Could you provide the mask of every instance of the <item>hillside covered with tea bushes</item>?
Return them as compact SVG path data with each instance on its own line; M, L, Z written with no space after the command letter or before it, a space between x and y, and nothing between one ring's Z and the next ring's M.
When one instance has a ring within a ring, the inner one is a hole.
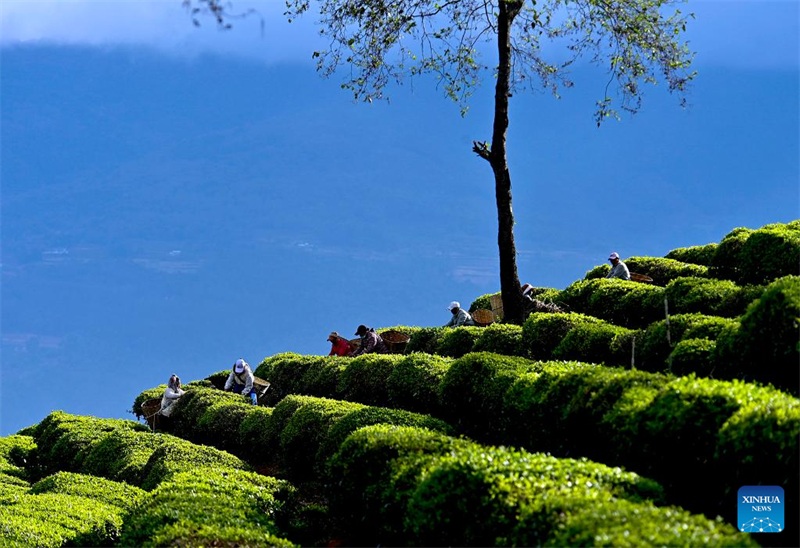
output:
M535 297L563 311L532 313L521 326L497 322L487 327L386 326L412 336L402 353L345 358L284 353L264 358L254 374L273 383L258 407L222 389L228 371L218 371L188 384L168 423L156 423L155 431L140 422L54 412L35 425L0 440L0 530L7 546L309 546L313 545L480 546L747 546L800 545L797 520L800 455L800 221L752 229L736 228L718 243L672 250L664 258L634 257L626 261L631 271L652 277L652 284L604 279L607 266L598 266L564 289L536 288ZM746 485L778 485L785 490L786 522L782 533L739 533L736 520L737 489ZM142 389L131 410L142 418L142 403L163 393L164 385ZM490 309L491 295L481 295L470 307Z

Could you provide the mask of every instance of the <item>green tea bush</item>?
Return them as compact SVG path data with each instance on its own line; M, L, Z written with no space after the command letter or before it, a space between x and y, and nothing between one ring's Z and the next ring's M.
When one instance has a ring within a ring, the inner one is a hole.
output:
M738 532L735 528L719 519L714 520L673 507L658 507L651 504L637 504L624 500L592 499L578 500L567 496L547 497L536 505L533 511L539 514L535 520L525 514L513 537L514 545L525 546L537 545L554 546L704 546L735 547L758 547L758 543L747 534ZM529 524L549 523L546 538L542 539L540 533Z
M226 398L207 408L197 419L194 429L193 439L200 442L238 455L243 453L251 441L242 435L239 430L242 423L257 407L246 401L230 401Z
M544 360L550 359L554 350L573 326L589 323L600 323L600 319L577 313L532 313L522 325L522 348L529 358Z
M563 291L560 298L572 311L585 314L627 327L643 327L663 316L663 288L653 285L615 279L593 279L573 283Z
M202 466L176 474L157 487L150 495L147 503L141 505L126 519L120 544L124 546L266 546L289 547L295 545L286 539L277 524L285 502L292 489L286 482L249 472L212 466Z
M660 388L650 401L643 402L635 409L624 399L619 409L613 409L603 418L609 438L609 447L617 450L614 460L641 474L659 481L665 488L671 502L694 511L716 510L720 502L715 489L700 488L701 485L715 485L714 457L716 448L717 433L749 397L751 388L744 385L698 378L692 375L672 380Z
M271 382L271 386L264 398L268 406L273 406L289 394L301 392L295 390L296 386L300 385L300 381L311 365L318 362L321 357L313 356L307 356L290 352L278 354L265 358L254 371L255 375ZM330 360L332 364L339 361Z
M670 354L667 361L668 365L668 370L675 375L682 376L688 375L692 373L702 377L711 377L715 369L715 365L714 352L716 344L714 341L703 338L688 338L678 342Z
M630 328L644 328L653 322L664 317L664 289L656 286L634 282L632 287L623 295L618 307L608 307L615 311L615 315L604 317L607 321ZM601 301L592 303L601 306L605 303ZM598 310L596 315L600 318Z
M398 354L364 354L351 359L339 376L337 393L340 398L369 405L385 406L389 400L386 381L398 363L403 360L403 356Z
M366 407L348 413L334 423L329 430L325 439L321 446L317 459L320 464L324 463L337 452L344 440L353 432L361 428L380 424L407 427L422 428L447 435L455 435L455 430L447 423L439 419L430 416L397 409L393 409L378 407Z
M249 470L250 466L237 457L213 447L195 444L178 438L167 437L164 444L155 450L142 471L143 480L140 487L148 491L153 489L162 482L181 472L192 470L202 467L215 467L239 470Z
M37 445L36 458L41 469L37 472L43 476L60 471L80 472L88 452L94 445L111 433L118 433L126 430L146 432L148 428L144 425L129 420L113 419L101 419L93 417L72 415L56 410L39 423L34 436ZM38 477L30 479L41 479Z
M588 517L584 509L603 504L608 515L606 524L588 522L583 526L597 528L610 538L626 539L622 525L646 514L653 524L641 519L643 533L628 531L633 543L668 539L673 546L708 537L723 545L750 545L748 538L735 532L732 527L675 509L656 509L650 501L664 499L659 484L635 474L584 460L562 459L498 447L489 447L419 429L381 425L362 428L350 435L330 462L330 477L337 479L330 486L331 507L336 513L349 540L355 545L454 545L477 546L538 545L553 537L575 516ZM570 534L587 536L596 529L581 531L577 525L568 529Z
M332 513L348 534L350 544L356 546L381 544L391 546L407 545L409 541L403 525L408 500L427 461L436 455L444 454L468 444L469 442L421 428L393 426L382 424L359 429L346 438L335 455L330 459L328 476L331 480L328 493Z
M622 327L616 326L606 322L577 325L570 329L562 340L553 351L552 357L557 360L590 362L595 361L609 365L626 365L631 363L632 340L635 331Z
M472 351L473 347L485 328L477 327L463 326L455 328L444 328L440 339L437 344L435 353L444 356L458 358Z
M575 281L559 293L559 301L563 303L570 311L577 313L586 313L589 307L588 304L592 293L602 279L588 279Z
M672 280L679 277L704 277L708 275L708 267L689 261L676 260L668 255L666 258L650 257L630 257L624 261L630 272L641 274L651 277L655 286L664 286ZM610 266L605 264L593 268L585 274L584 280L604 278L610 270ZM573 307L572 311L580 311Z
M29 483L16 477L7 475L0 473L0 505L19 500L20 497L28 494L30 486Z
M327 438L329 429L341 418L351 413L366 408L361 404L344 401L319 398L314 398L301 404L285 423L280 435L280 450L281 460L285 471L289 477L297 480L313 480L314 474L320 471L324 464L324 459L320 463L320 451ZM274 421L277 414L273 414Z
M130 431L124 430L107 436L95 443L87 453L79 472L133 485L139 485L143 479L141 474L154 451L169 440L164 434L138 431Z
M67 545L80 546L112 546L118 540L123 521L124 509L92 498L59 493L42 493L40 494L22 494L0 505L0 529L3 533L3 546L54 548Z
M309 363L305 372L294 385L295 388L294 393L302 393L322 397L333 398L338 397L338 388L341 376L346 369L350 366L352 358L348 357L331 356L329 357L321 357Z
M787 225L764 227L752 233L745 242L739 254L739 274L736 281L745 284L767 284L780 277L800 274L800 230L791 228Z
M438 388L452 362L452 359L429 354L414 353L405 356L401 361L397 362L386 381L386 387L390 406L424 414L439 415L440 411Z
M236 405L248 401L242 395L224 391L220 389L207 387L197 387L187 391L175 405L168 421L158 421L158 427L167 432L177 432L183 437L197 443L208 443L208 439L204 431L198 425L201 419L210 409L222 405Z
M281 400L273 409L269 419L264 425L259 437L260 444L267 453L274 454L278 451L281 438L281 433L288 422L297 410L304 405L315 402L319 399L313 396L297 395L290 395ZM261 454L262 458L268 456Z
M715 515L721 513L724 502L716 496L737 459L749 462L751 471L761 466L782 467L777 462L795 462L799 450L792 429L797 428L797 400L784 394L782 403L777 396L767 403L765 394L781 393L752 385L697 378L693 375L676 379L667 376L637 371L627 371L577 364L570 370L549 369L541 363L542 371L519 375L505 395L503 443L559 455L579 454L605 462L621 464L664 485L670 502L694 511ZM748 453L749 445L734 450L730 441L723 452L718 446L718 436L739 410L755 401L758 411L750 410L749 421L766 414L764 425L773 431L748 437L752 439L773 439L765 444L765 450ZM770 421L777 423L780 416L784 422L781 428L769 427ZM773 449L778 454L761 457ZM780 485L798 485L784 482Z
M267 444L267 439L268 424L270 424L274 408L270 408L261 406L255 406L250 413L245 416L239 426L238 431L240 437L242 441L241 452L241 456L249 461L261 464L265 461L264 452L270 452L274 449Z
M754 230L743 227L739 227L730 231L719 243L714 254L711 265L709 269L709 276L720 279L735 280L741 279L741 252L748 239Z
M667 381L666 377L638 371L590 365L579 362L551 362L542 364L541 374L519 376L506 394L504 404L506 421L504 439L508 443L526 448L533 451L548 451L558 455L578 454L606 462L614 462L608 434L601 426L606 414L616 407L627 391L638 386L663 386Z
M652 317L657 317L659 310L652 311L643 303L636 303L631 308L626 301L626 297L632 292L643 293L656 293L660 295L662 289L658 287L616 279L608 279L594 280L587 286L588 296L585 308L579 311L589 315L623 326L630 326L653 321ZM648 320L638 320L643 314Z
M653 498L660 500L662 495L660 488L656 483L632 473L583 460L563 459L504 448L488 447L473 444L429 461L409 502L406 521L412 545L433 546L449 545L466 546L512 546L510 537L524 508L536 504L544 496L564 495L573 499L612 500L616 497L639 502Z
M800 394L800 344L798 336L800 332L800 276L788 276L775 281L766 288L760 298L752 303L741 319L739 330L727 330L718 340L716 361L724 365L731 376L768 383L795 395Z
M675 260L680 262L694 264L709 267L712 265L714 256L719 245L715 242L704 245L676 248L667 253L665 258Z
M669 310L670 314L689 313L699 313L709 315L733 318L742 314L753 299L762 293L763 288L743 288L728 280L703 279L699 278L678 278L669 283L665 289L665 294L669 304Z
M585 273L583 280L590 280L594 279L605 278L609 272L611 267L607 264L602 264L594 267Z
M522 327L514 324L502 324L496 323L485 327L473 346L473 352L491 352L499 354L523 356L522 341Z
M441 327L429 327L425 328L421 328L411 339L407 345L405 351L406 354L416 352L432 354L436 353L436 349L439 342L444 333L445 328Z
M58 472L41 480L32 486L30 490L30 494L57 493L83 497L96 500L126 510L133 509L146 494L144 490L124 482L119 482L91 475L68 472Z
M763 484L784 486L788 499L797 501L800 484L800 460L798 456L798 441L800 437L800 400L773 389L765 388L750 388L747 401L732 415L719 431L714 452L715 467L721 480L718 491L720 500L732 500L739 486ZM723 515L730 520L734 518L731 505ZM798 527L790 521L788 525L796 531Z
M706 277L708 274L708 267L697 264L688 263L668 258L646 257L631 257L625 261L630 271L649 276L653 279L653 284L659 286L664 286L674 279L682 277Z
M732 327L738 327L738 321L733 319L694 313L670 315L668 326L666 320L661 320L650 325L636 338L636 347L635 364L637 368L655 372L667 370L667 360L675 345L685 338L703 338L715 341L725 329ZM669 337L666 335L669 327Z
M454 361L440 385L440 400L445 419L468 436L475 436L483 440L496 440L500 443L499 433L504 420L503 413L503 398L505 392L519 374L535 370L536 364L526 359L482 352L469 354Z
M32 436L26 435L12 435L5 437L0 437L0 484L6 485L13 484L27 486L28 473L26 468L35 465L34 456L37 446Z

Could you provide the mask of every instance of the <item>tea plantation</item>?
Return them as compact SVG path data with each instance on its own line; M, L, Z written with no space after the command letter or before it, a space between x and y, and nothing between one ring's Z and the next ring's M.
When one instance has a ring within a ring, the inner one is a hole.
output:
M345 358L284 353L264 358L254 373L273 384L259 406L250 405L244 397L221 391L227 370L189 383L169 422L155 425L54 412L33 426L0 440L0 530L3 546L607 546L799 546L800 433L800 221L752 229L736 228L718 243L672 250L664 258L632 257L626 261L631 271L651 277L652 283L604 279L608 266L598 266L564 289L536 288L534 297L562 311L532 313L523 324L455 328L390 326L412 337L402 353ZM781 486L785 519L778 532L740 533L737 512L740 486ZM142 403L163 393L164 385L143 390L133 403L133 413L142 418ZM477 296L470 309L490 309L491 295Z

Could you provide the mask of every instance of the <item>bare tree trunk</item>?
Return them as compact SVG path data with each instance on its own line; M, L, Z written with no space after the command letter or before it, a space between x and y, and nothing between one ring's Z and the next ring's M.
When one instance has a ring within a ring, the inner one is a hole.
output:
M519 324L524 320L520 285L517 268L514 234L514 219L512 207L511 181L507 163L506 135L509 122L508 113L511 60L510 28L523 3L523 0L514 1L500 0L499 5L498 28L498 70L495 94L494 122L490 156L488 158L494 174L496 202L498 218L498 240L501 293L504 312L504 321Z

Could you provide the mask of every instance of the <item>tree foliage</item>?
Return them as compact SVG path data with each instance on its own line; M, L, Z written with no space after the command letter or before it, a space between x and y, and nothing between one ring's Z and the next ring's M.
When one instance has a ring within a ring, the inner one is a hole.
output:
M598 103L597 121L616 114L618 108L635 112L641 105L641 82L655 84L661 75L671 91L683 91L694 75L689 69L693 54L679 38L691 16L676 9L670 14L665 12L685 0L444 0L318 0L288 0L286 14L291 20L312 10L312 3L317 5L321 35L329 40L329 48L312 53L322 74L331 75L344 64L352 69L345 77L343 87L352 91L356 99L370 101L383 97L388 84L422 74L432 74L439 79L447 96L466 109L471 94L481 81L483 70L498 70L496 61L487 63L482 60L492 51L481 44L497 43L500 17L504 14L509 24L512 71L509 76L509 90L545 88L558 95L561 88L573 86L568 69L579 58L587 56L595 63L605 65L619 92L616 102L609 94L611 86L606 87ZM549 41L560 48L544 47Z

